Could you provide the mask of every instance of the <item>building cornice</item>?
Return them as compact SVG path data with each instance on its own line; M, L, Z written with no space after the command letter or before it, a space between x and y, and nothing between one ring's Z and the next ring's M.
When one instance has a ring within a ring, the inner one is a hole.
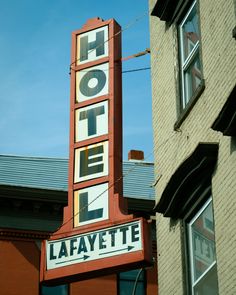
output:
M213 124L211 128L214 130L222 132L224 136L236 136L236 85L235 85L227 100Z
M164 217L170 217L174 219L182 218L195 199L198 191L202 190L206 182L209 184L211 181L211 177L213 172L215 168L216 163L218 154L218 144L212 143L200 143L190 157L183 162L172 176L169 181L160 199L160 200L154 208L155 211L164 215Z
M177 1L171 0L157 0L155 4L151 13L152 16L156 16L161 19L160 20L168 22L172 22L179 12L187 6L190 1L188 0L181 0Z
M0 240L12 240L41 240L49 238L50 234L51 233L45 232L32 231L24 230L20 230L10 229L0 228Z

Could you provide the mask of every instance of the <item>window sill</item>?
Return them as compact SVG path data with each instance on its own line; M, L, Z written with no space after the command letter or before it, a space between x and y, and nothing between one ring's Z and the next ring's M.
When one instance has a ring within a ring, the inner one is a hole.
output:
M205 83L204 78L201 83L197 89L196 90L194 94L186 106L183 110L181 110L179 117L174 125L174 129L175 131L178 130L182 123L188 115L197 101L199 97L200 97L203 92L205 88Z

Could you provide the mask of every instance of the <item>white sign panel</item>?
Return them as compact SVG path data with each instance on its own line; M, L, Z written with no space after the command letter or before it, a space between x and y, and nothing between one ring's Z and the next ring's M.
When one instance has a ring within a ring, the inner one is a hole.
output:
M86 101L93 98L104 95L108 95L109 85L109 63L105 63L100 65L84 69L76 72L76 101L79 102Z
M105 27L100 28L78 35L77 40L77 65L82 64L88 62L94 61L101 58L108 56L108 26L103 26Z
M108 219L108 212L109 208L108 203L108 183L104 183L98 185L85 188L74 192L74 226L82 226L96 222Z
M46 250L47 270L53 269L65 266L106 258L142 250L143 249L142 242L142 233L141 220L108 228L101 230L57 240L47 241Z
M75 183L100 177L108 175L108 141L104 141L106 142L103 142L76 149L75 152L75 162L74 181Z
M99 103L95 104L82 108L76 110L75 113L75 141L77 142L89 139L94 137L103 135L108 133L108 101L106 101Z

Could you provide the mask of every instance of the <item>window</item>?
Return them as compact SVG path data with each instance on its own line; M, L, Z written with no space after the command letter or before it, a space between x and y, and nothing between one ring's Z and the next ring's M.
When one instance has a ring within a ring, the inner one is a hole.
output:
M181 88L181 98L182 96L181 105L183 110L188 103L195 94L202 81L202 74L200 57L199 53L200 41L200 37L199 24L197 11L196 4L196 0L194 2L182 20L179 26L179 40L180 66Z
M137 269L139 270L134 270L120 273L118 276L118 294L121 295L128 295L132 294L137 295L145 295L146 293L146 277L145 270L143 269Z
M190 276L191 294L200 295L214 295L218 294L217 272L216 259L215 242L214 227L214 223L212 205L212 201L210 198L196 215L187 223L187 240L189 253Z
M70 294L68 292L68 285L61 285L57 286L53 286L51 287L43 286L41 288L41 295L66 295Z

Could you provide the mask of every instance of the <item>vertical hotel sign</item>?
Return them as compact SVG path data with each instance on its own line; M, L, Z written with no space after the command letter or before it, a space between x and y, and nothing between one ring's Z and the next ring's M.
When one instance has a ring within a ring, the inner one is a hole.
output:
M64 214L63 223L59 230L51 235L49 240L43 241L41 257L40 280L46 284L51 284L75 281L150 264L151 256L148 226L147 221L127 214L123 199L122 176L122 100L121 71L121 42L120 27L113 19L105 21L98 18L88 20L81 30L72 33L71 91L70 126L70 149L68 191L68 206L64 208Z

